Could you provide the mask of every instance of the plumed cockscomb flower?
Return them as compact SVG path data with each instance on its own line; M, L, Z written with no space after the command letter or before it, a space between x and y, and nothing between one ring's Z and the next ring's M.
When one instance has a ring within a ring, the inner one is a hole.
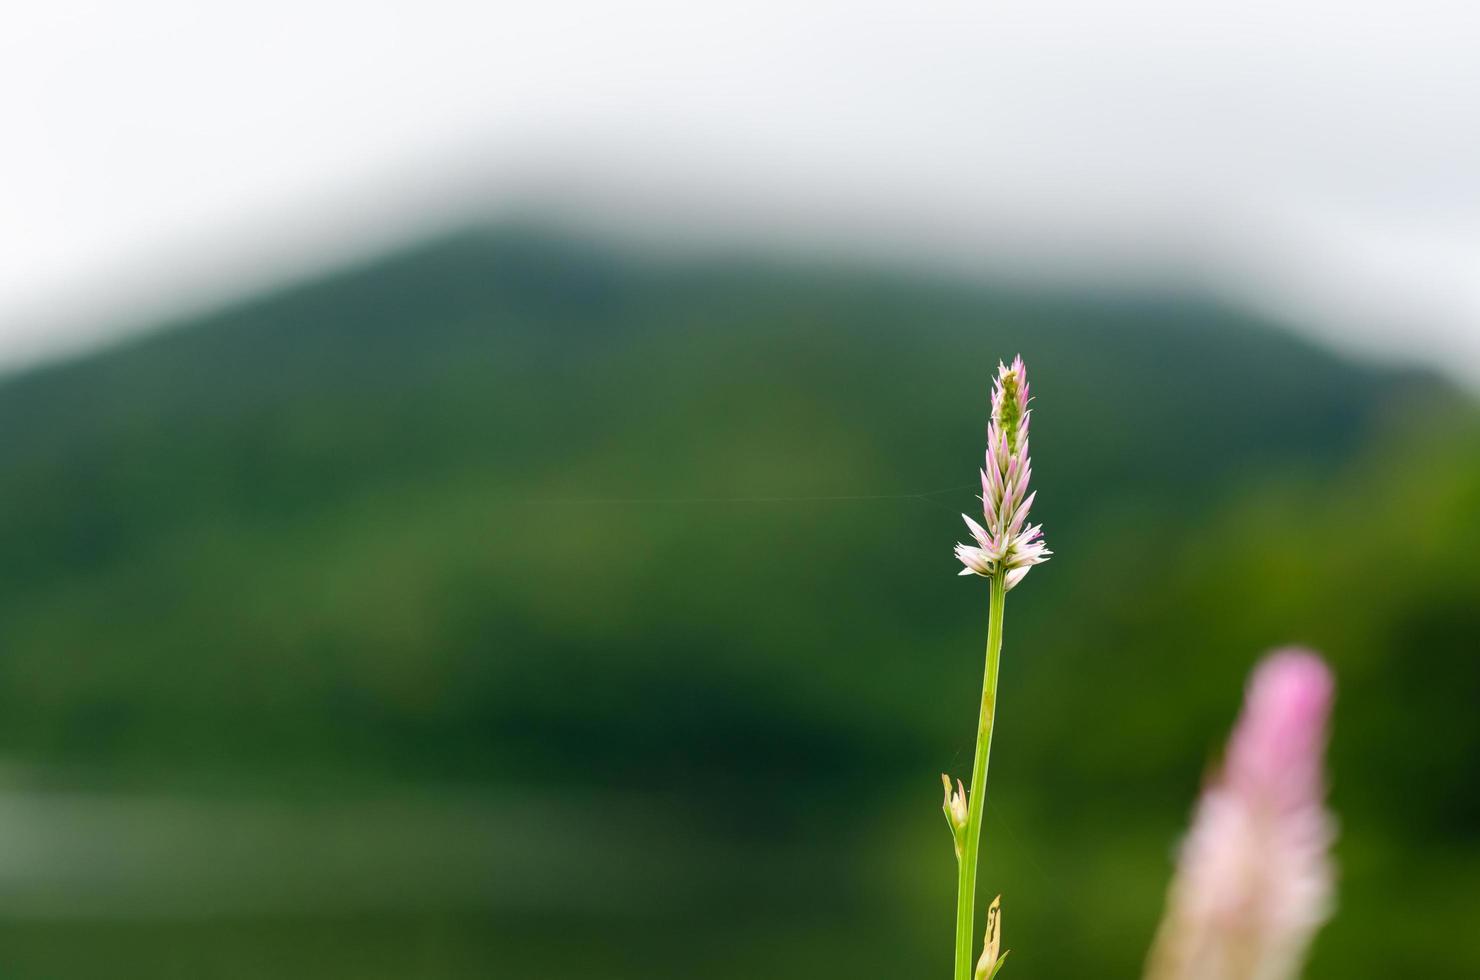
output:
M1016 586L1032 566L1046 561L1051 554L1041 537L1041 525L1025 524L1036 493L1027 492L1032 469L1028 451L1028 431L1031 412L1029 388L1024 363L1019 355L1010 366L1000 364L992 396L992 413L988 427L985 465L981 471L983 512L982 524L962 514L976 545L957 544L954 554L964 567L959 574L989 577L1003 571L1005 590Z
M1335 826L1324 806L1323 757L1335 681L1321 658L1301 650L1274 652L1255 669L1221 771L1209 782L1196 808L1192 829L1180 847L1177 872L1169 892L1168 907L1148 965L1147 980L1290 980L1298 975L1310 940L1332 912L1334 871L1328 854Z

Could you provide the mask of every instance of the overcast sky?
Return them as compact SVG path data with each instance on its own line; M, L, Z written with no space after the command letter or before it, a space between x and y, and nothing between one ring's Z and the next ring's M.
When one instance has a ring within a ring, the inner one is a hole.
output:
M313 0L202 3L197 0L50 0L6 5L0 46L0 367L96 342L131 324L302 274L507 203L537 201L609 220L639 219L676 232L834 243L949 262L968 269L1087 279L1187 278L1361 353L1429 363L1480 386L1480 3L1328 0L987 0L965 3L776 0L596 3Z

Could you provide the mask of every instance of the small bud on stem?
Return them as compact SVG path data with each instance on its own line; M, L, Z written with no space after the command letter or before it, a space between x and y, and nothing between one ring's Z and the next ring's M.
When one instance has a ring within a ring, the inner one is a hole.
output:
M945 773L941 777L944 789L944 797L943 810L952 833L956 856L959 862L962 856L966 830L969 818L969 813L966 789L958 778L954 792L950 779Z

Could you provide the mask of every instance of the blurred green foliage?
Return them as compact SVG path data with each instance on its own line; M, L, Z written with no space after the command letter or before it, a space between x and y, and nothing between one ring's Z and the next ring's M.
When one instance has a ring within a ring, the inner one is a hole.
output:
M1340 915L1319 941L1310 977L1462 977L1480 974L1480 789L1480 669L1480 417L1434 377L1353 364L1200 298L1051 295L862 269L727 256L660 258L509 229L471 232L0 385L0 963L8 977L929 977L949 969L954 873L936 774L968 770L984 635L986 588L956 577L950 549L970 508L994 363L1020 350L1031 366L1038 508L1056 557L1011 595L982 882L1003 895L1013 976L1135 976L1159 911L1172 845L1238 705L1243 675L1262 650L1290 641L1316 645L1336 664L1341 686L1332 757L1343 872Z

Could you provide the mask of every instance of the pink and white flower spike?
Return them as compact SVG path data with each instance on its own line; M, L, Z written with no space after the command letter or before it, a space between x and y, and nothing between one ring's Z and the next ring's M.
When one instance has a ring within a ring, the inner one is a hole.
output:
M1311 939L1333 910L1334 874L1329 852L1335 825L1324 805L1323 759L1335 683L1327 665L1312 652L1292 649L1272 653L1253 672L1222 769L1205 789L1196 807L1192 829L1180 847L1176 876L1169 891L1168 906L1148 965L1147 980L1291 980L1299 975Z
M1051 554L1041 537L1041 525L1026 525L1026 520L1036 494L1027 492L1032 470L1028 449L1030 391L1022 358L1018 355L1009 366L1000 363L992 397L991 418L988 425L986 459L981 474L984 522L979 523L966 514L962 515L977 545L956 544L955 555L964 567L959 574L989 577L1003 571L1005 590L1013 588L1034 565L1045 562Z

